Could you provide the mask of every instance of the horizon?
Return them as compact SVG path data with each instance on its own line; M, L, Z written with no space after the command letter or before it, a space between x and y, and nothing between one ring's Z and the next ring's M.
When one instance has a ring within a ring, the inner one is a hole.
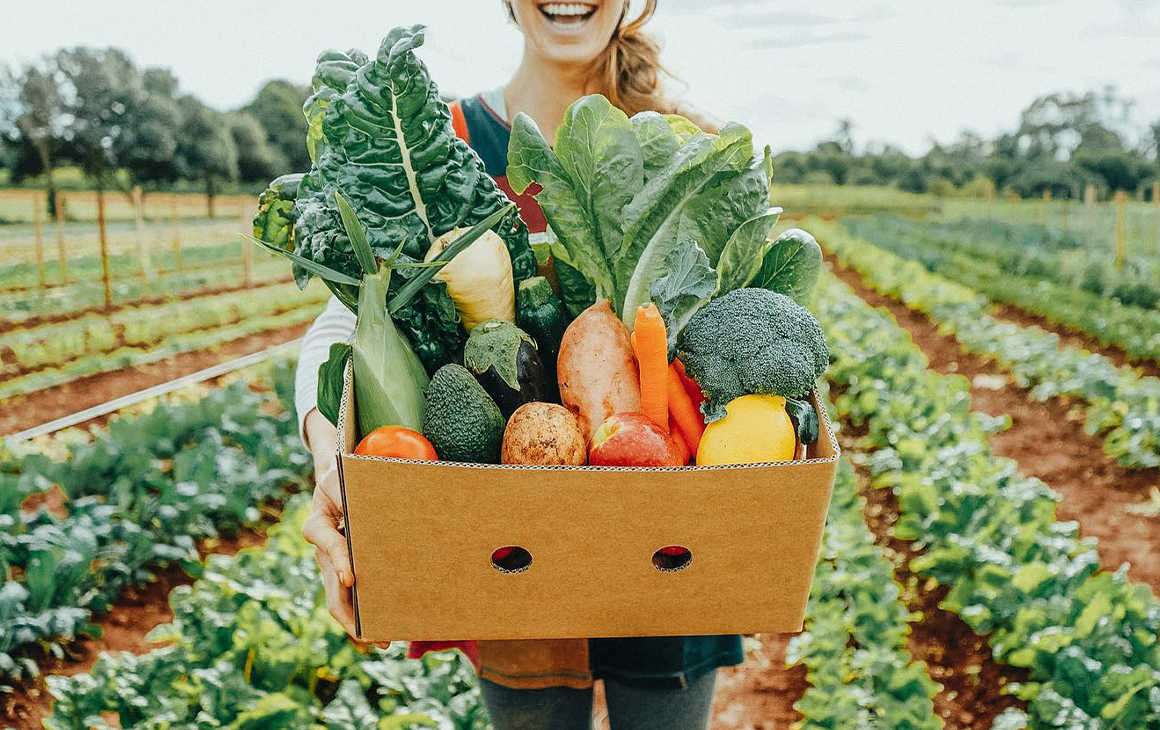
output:
M1056 92L1085 93L1114 85L1121 96L1134 102L1134 129L1160 119L1160 10L1143 0L994 0L967 9L947 0L908 0L891 6L860 0L801 12L782 0L663 0L650 28L662 42L664 62L681 78L682 97L720 117L742 122L777 152L808 149L833 136L841 118L852 119L856 145L891 144L914 156L924 154L933 142L949 144L967 130L989 139L1017 127L1020 113L1037 97ZM164 9L183 34L156 34L151 9L141 0L125 0L115 4L125 12L92 17L66 12L63 0L48 0L8 16L11 39L6 38L0 62L15 66L67 46L121 47L140 66L163 66L175 73L183 91L220 110L244 105L265 82L278 77L308 86L317 53L327 47L374 49L389 27L420 22L428 26L427 43L419 52L444 92L459 96L503 84L518 62L521 38L499 7L466 14L464 8L480 0L442 0L421 11L409 3L356 0L323 15L294 12L301 0L290 0L272 20L267 8L230 6L222 2ZM376 31L348 19L380 14L390 16ZM774 85L756 85L754 68L777 68ZM731 54L703 52L708 44L730 44ZM250 71L238 73L239 61L245 61Z

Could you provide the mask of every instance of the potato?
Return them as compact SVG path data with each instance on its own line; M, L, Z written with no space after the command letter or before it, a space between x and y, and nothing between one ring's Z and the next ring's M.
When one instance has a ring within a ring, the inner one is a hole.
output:
M639 375L627 328L612 311L608 300L600 300L583 312L566 328L560 347L557 370L561 402L575 413L586 438L590 440L596 430L608 417L618 413L639 412L641 407Z
M529 402L515 410L507 423L502 442L501 463L508 464L545 466L556 465L583 465L587 459L586 440L575 416L566 408L556 404L540 402Z

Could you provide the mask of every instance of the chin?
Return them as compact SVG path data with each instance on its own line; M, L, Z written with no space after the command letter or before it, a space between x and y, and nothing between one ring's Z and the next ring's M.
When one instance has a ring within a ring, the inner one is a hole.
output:
M620 19L621 4L616 0L586 0L582 2L544 2L540 0L523 0L519 3L521 8L521 26L526 36L542 55L550 60L563 63L587 63L595 59L606 47Z

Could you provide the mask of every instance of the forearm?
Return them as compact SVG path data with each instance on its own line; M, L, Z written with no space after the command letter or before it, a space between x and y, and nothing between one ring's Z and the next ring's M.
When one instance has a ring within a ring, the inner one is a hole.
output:
M326 424L326 419L317 413L318 369L328 358L330 345L350 339L355 325L355 316L335 299L331 298L326 308L313 323L304 337L298 360L295 382L295 402L299 423L299 433L308 447L319 443L306 428L306 424L312 413L318 415L318 419ZM333 442L332 435L325 442L330 449Z

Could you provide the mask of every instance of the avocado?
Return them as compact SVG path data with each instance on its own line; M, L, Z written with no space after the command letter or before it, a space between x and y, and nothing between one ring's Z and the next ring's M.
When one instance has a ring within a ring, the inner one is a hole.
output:
M422 429L423 434L435 448L440 460L456 462L499 463L502 438L506 422L498 406L467 369L457 364L449 364L442 367L432 376L426 392Z

